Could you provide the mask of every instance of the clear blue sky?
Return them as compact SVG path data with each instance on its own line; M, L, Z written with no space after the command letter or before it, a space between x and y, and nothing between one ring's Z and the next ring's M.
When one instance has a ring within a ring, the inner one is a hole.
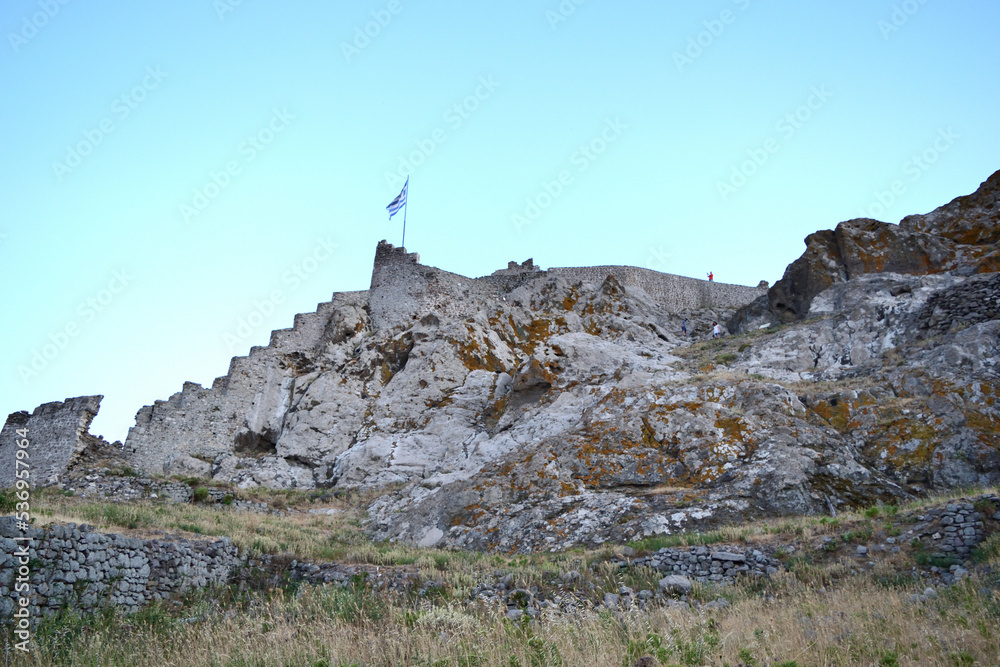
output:
M402 215L388 222L385 207L411 173L407 247L430 265L476 277L532 256L540 266L628 264L742 284L777 280L810 233L865 214L893 223L969 193L1000 166L1000 39L1000 4L992 0L843 0L836 2L539 0L493 3L390 0L347 2L239 0L5 0L0 6L0 71L5 104L0 105L0 277L3 287L0 410L3 414L86 393L107 396L93 430L111 439L124 438L138 408L178 391L185 379L208 385L230 362L338 291L367 289L376 242L400 242Z

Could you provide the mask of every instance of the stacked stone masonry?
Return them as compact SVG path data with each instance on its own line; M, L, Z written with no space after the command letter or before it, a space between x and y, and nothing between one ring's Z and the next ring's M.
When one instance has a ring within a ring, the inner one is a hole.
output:
M1000 508L1000 497L993 495L986 495L978 498L973 502L957 502L930 511L925 515L919 516L908 537L919 540L931 555L938 558L964 560L968 558L974 548L982 542L985 536L984 519L989 517L1000 521L1000 512L985 518L975 506Z
M211 542L145 540L114 534L101 534L84 525L69 524L64 526L55 525L43 530L32 530L26 535L33 538L30 548L31 617L37 619L67 608L83 612L91 612L110 605L129 613L155 600L166 599L192 589L227 583L245 560L227 537ZM14 554L19 547L13 538L23 536L11 518L0 518L0 618L9 618L15 607L14 578L17 570Z
M674 313L701 308L734 309L750 303L767 292L766 286L752 287L703 280L659 272L643 268L630 266L598 266L594 267L570 267L549 269L547 273L554 274L572 281L580 281L601 284L609 274L625 287L636 287L641 289L668 312Z
M126 456L145 471L158 474L211 476L212 463L219 455L231 453L262 388L277 380L279 387L287 369L303 355L310 356L321 343L336 310L365 302L366 292L334 293L332 301L318 305L317 312L297 315L292 328L273 331L268 347L252 347L249 356L232 358L228 375L216 379L208 390L193 382L186 382L181 391L168 399L140 409L136 416L136 425L130 429L125 447ZM252 445L267 448L266 442Z
M1000 319L1000 274L987 274L986 276L970 278L965 282L955 287L938 292L929 298L926 305L917 318L916 329L922 339L945 334L956 328L967 327L980 323Z
M780 561L765 554L759 550L728 546L723 548L693 547L686 550L665 548L659 550L651 556L633 559L629 564L633 567L648 567L667 574L677 574L701 582L708 582L728 584L732 583L740 576L766 576L777 572L781 566Z
M98 395L67 399L63 402L50 402L37 407L30 415L26 412L16 412L9 415L0 435L0 461L5 462L0 467L0 488L9 488L15 485L15 454L20 437L18 431L26 432L29 443L31 482L37 486L57 483L79 456L89 447L112 448L106 442L89 434L88 429L98 411L102 397Z
M63 489L82 498L95 498L111 500L117 502L131 502L141 500L164 500L172 502L188 503L194 500L194 488L186 483L156 480L143 477L111 475L96 471L70 476ZM214 488L205 488L206 497L200 502L209 503L221 503L237 511L248 511L260 513L281 513L264 503L236 498L230 491Z

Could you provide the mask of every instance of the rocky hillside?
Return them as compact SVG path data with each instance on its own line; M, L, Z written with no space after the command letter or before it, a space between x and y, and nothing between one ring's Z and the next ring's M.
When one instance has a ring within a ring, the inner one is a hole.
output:
M538 270L530 261L476 280L420 265L417 256L380 243L369 291L341 294L272 336L271 344L233 361L230 372L207 389L189 382L175 397L141 409L124 447L127 464L151 474L199 475L238 486L372 488L385 492L369 508L371 536L420 544L500 551L554 550L665 534L769 515L826 513L958 486L996 484L1000 479L1000 411L997 407L1000 283L997 266L999 171L975 193L898 225L856 219L808 236L806 251L771 289L723 285L628 267ZM729 323L725 337L711 340L712 321ZM688 318L692 336L680 335L683 317Z

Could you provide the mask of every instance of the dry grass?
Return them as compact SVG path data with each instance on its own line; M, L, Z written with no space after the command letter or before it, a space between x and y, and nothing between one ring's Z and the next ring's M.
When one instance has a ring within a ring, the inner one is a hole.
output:
M663 665L994 665L1000 664L1000 533L992 536L977 553L980 562L993 569L993 574L975 575L922 604L909 599L927 584L909 575L912 564L906 552L874 556L876 567L859 572L850 561L803 547L785 561L789 570L769 579L720 588L696 585L691 599L706 601L724 597L731 606L713 611L657 608L640 613L616 613L596 607L604 591L617 591L619 585L655 589L660 574L643 568L620 570L607 562L616 548L516 557L420 549L367 542L360 528L361 499L337 501L340 515L254 515L208 506L144 502L125 505L68 497L46 490L35 499L45 519L92 523L105 530L132 532L187 531L191 536L228 535L241 546L317 560L412 565L423 578L443 581L442 594L432 599L375 590L358 583L349 588L288 584L267 591L241 592L231 588L200 592L176 605L154 605L133 616L105 615L48 619L38 631L32 655L14 657L15 665L285 666L416 665L500 667L558 665L631 666L639 656L650 655ZM898 508L878 507L830 518L796 517L721 528L711 533L674 537L679 543L809 543L825 535L876 532L904 522L903 513L973 493L958 491ZM530 623L506 620L503 607L469 599L473 585L494 580L496 570L512 575L516 586L536 585L550 596L559 592L558 573L574 569L584 574L574 592L584 603L580 612L548 615ZM305 498L288 496L289 505L310 506Z
M1000 659L1000 598L984 599L978 588L982 582L969 581L922 605L911 602L908 595L919 588L887 588L874 574L851 579L835 589L816 589L788 573L774 577L767 586L737 586L706 592L726 594L732 606L707 612L663 608L640 614L587 610L571 615L549 616L531 624L506 620L501 609L455 598L434 604L377 594L362 588L305 587L296 594L279 591L252 596L241 604L240 613L228 616L204 601L196 601L183 613L201 616L193 622L182 621L158 608L131 618L110 616L87 623L65 621L44 631L32 656L15 664L144 665L253 665L257 666L310 665L477 665L483 667L553 665L630 665L641 655L653 655L660 664L699 665L996 665Z
M300 559L371 563L383 565L415 561L419 555L416 551L388 545L376 545L366 538L361 528L363 497L353 501L328 500L320 505L309 503L306 494L281 494L293 512L283 515L236 511L223 506L151 501L124 503L67 496L53 490L38 490L32 498L38 525L49 523L88 523L103 532L116 532L144 538L174 534L190 539L205 539L227 536L238 546L252 552L292 556ZM309 514L307 509L332 508L339 510L335 515Z

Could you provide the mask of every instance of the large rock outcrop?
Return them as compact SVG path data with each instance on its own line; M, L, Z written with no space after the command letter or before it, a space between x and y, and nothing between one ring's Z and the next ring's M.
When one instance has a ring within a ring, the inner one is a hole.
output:
M511 446L510 439L483 437L478 415L509 382L526 389L540 386L538 363L530 364L537 342L559 333L579 332L597 341L606 314L586 311L581 296L594 291L609 277L619 294L634 293L641 299L647 320L632 340L666 338L657 325L683 309L719 308L720 316L764 293L763 289L696 280L633 267L591 267L542 270L527 262L476 280L420 264L417 255L383 242L377 248L369 291L337 294L313 313L298 315L292 329L274 331L269 346L253 348L248 357L233 358L228 375L217 379L209 389L187 382L180 393L139 410L124 450L134 466L154 474L199 475L244 485L304 488L342 484L382 484L412 481L436 474L468 474ZM472 443L473 454L456 457Z
M920 275L949 272L958 272L964 275L1000 271L1000 250L996 245L1000 235L1000 172L996 172L975 193L961 197L925 215L910 215L895 225L864 218L841 222L834 231L822 230L809 235L805 241L807 248L804 254L788 266L783 277L768 291L769 308L780 321L789 322L804 319L815 296L833 285L867 274L887 272Z
M996 264L996 191L996 174L976 193L898 226L858 219L810 236L806 252L772 290L717 284L625 266L538 270L530 261L475 279L420 265L417 255L379 243L369 291L339 294L230 365L230 373L206 388L188 382L181 393L140 410L124 451L132 466L154 474L200 475L240 486L362 488L382 491L369 510L372 537L429 545L504 551L552 550L693 529L764 516L836 512L839 508L912 497L928 490L1000 483L1000 278ZM711 322L731 321L739 338L711 339ZM680 318L688 318L689 337L681 335Z

